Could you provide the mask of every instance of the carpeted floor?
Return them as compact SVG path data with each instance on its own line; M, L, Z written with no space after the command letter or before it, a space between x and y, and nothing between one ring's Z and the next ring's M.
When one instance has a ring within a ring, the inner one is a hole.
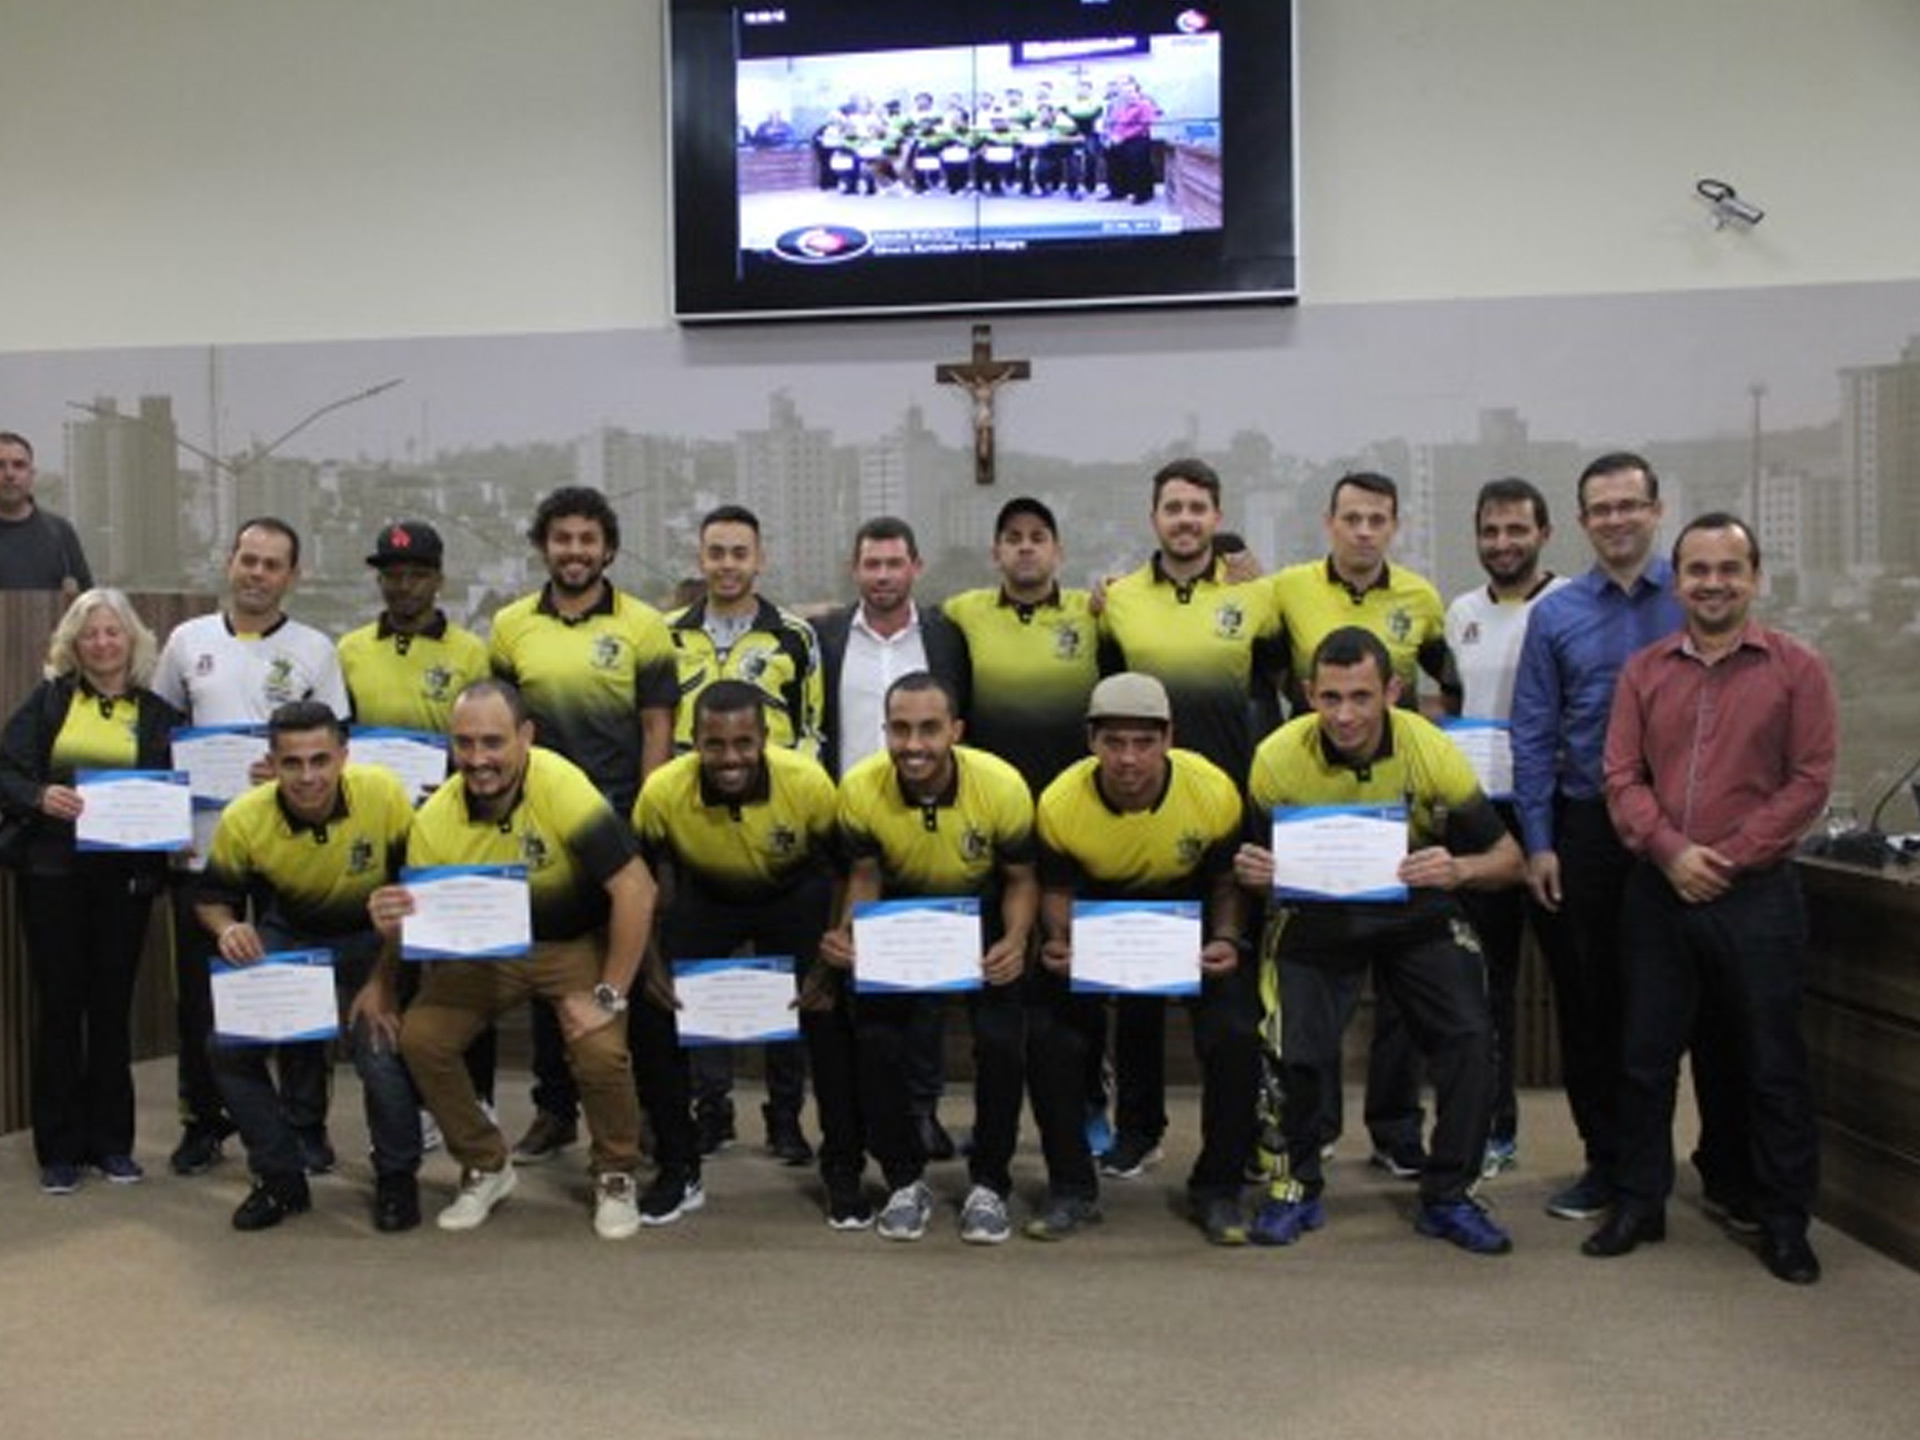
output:
M141 1066L144 1185L118 1188L93 1179L74 1197L41 1196L26 1135L0 1139L0 1431L10 1437L323 1436L946 1437L1031 1436L1524 1436L1526 1440L1912 1436L1920 1276L1822 1226L1815 1231L1827 1278L1811 1291L1784 1286L1700 1214L1689 1178L1671 1210L1668 1243L1607 1263L1577 1254L1585 1227L1547 1218L1542 1202L1573 1166L1574 1148L1557 1095L1526 1096L1521 1168L1485 1187L1518 1245L1510 1258L1474 1258L1411 1231L1412 1187L1370 1168L1352 1136L1333 1165L1329 1227L1288 1250L1211 1250L1178 1211L1198 1117L1194 1095L1177 1094L1166 1161L1142 1179L1106 1185L1107 1224L1064 1245L961 1246L954 1227L964 1165L936 1165L930 1175L947 1208L923 1242L898 1245L826 1228L812 1176L758 1154L757 1125L707 1167L708 1207L677 1225L608 1244L590 1231L581 1151L523 1175L519 1191L478 1233L444 1235L430 1221L454 1177L445 1155L428 1157L426 1226L397 1238L372 1231L357 1089L342 1069L333 1125L343 1170L315 1182L316 1210L262 1235L235 1234L227 1217L246 1189L237 1156L198 1180L171 1178L171 1066ZM1028 1200L1042 1181L1029 1133L1016 1174ZM528 1114L521 1076L502 1084L510 1130Z

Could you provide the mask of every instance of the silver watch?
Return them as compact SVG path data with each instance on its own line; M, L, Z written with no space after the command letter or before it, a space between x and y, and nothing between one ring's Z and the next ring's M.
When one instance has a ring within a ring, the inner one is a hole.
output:
M597 1006L607 1014L616 1016L625 1013L628 1008L628 1000L611 984L603 981L593 986L592 997Z

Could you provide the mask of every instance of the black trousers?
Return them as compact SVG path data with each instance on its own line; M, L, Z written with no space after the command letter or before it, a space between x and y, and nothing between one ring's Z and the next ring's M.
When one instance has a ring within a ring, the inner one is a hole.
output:
M1652 863L1641 862L1630 876L1624 925L1626 1045L1619 1105L1621 1148L1615 1182L1625 1202L1650 1210L1662 1204L1674 1185L1671 1133L1678 1063L1708 1018L1708 1032L1732 1044L1743 1104L1755 1209L1770 1232L1803 1234L1817 1193L1819 1148L1800 1009L1805 920L1797 877L1788 863L1742 878L1722 898L1700 904L1684 903Z
M63 875L21 875L17 889L35 1002L31 1105L36 1158L40 1164L81 1165L133 1152L135 1095L131 1072L130 1008L156 884L140 880L115 858L80 856L73 871Z
M1436 1120L1420 1189L1423 1202L1449 1202L1464 1198L1478 1177L1490 1123L1494 1068L1492 1025L1488 1010L1484 963L1469 925L1458 920L1439 922L1421 934L1387 937L1373 943L1322 951L1282 945L1279 961L1286 1099L1282 1126L1287 1138L1289 1172L1312 1197L1324 1188L1324 1173L1312 1121L1319 1109L1322 1077L1339 1055L1344 1016L1369 964L1376 992L1391 996L1416 1047L1426 1057L1436 1096Z
M1495 1082L1491 1136L1496 1139L1513 1140L1519 1132L1515 1053L1517 1022L1517 986L1527 911L1526 892L1519 887L1492 891L1468 891L1459 896L1481 942L1487 970L1489 1001L1495 1043Z

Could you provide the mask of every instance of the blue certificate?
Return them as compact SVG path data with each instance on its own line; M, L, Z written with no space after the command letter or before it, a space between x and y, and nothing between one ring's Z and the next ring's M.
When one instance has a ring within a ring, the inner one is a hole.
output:
M1071 989L1077 992L1131 994L1190 995L1199 993L1201 980L1202 908L1198 901L1078 901L1073 904Z
M1513 765L1509 725L1506 721L1452 717L1442 721L1441 726L1469 761L1484 793L1491 799L1511 799L1513 795Z
M947 992L982 988L983 945L978 897L891 899L855 904L853 919L855 950L854 976L856 993Z
M256 962L238 965L216 957L209 962L216 1043L229 1046L266 1045L330 1039L339 1033L332 952L325 949L271 953Z
M74 779L84 807L75 824L76 849L84 851L135 852L181 852L192 844L192 804L187 773L171 771L79 770Z
M183 727L171 732L172 763L188 772L196 809L217 810L252 788L251 765L267 756L267 730L263 724Z
M1274 893L1281 900L1393 903L1406 901L1409 892L1397 873L1408 852L1407 810L1403 804L1373 805L1276 807L1273 812L1272 849L1275 864Z
M525 865L469 865L402 869L400 880L411 895L415 910L402 921L402 960L414 961L455 959L498 960L525 957L532 948L530 893Z
M683 1047L748 1044L799 1039L793 957L787 956L752 957L684 960L673 962L679 1038Z

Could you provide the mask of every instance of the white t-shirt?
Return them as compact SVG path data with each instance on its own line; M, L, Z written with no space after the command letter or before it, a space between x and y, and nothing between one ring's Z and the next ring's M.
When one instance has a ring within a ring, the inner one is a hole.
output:
M151 688L199 725L264 723L276 707L289 701L311 699L327 704L340 717L350 716L350 704L332 641L319 631L286 617L267 635L241 636L232 630L223 612L183 622L172 631L161 653Z
M1543 596L1568 583L1565 577L1549 574L1525 599L1501 601L1485 585L1461 594L1450 603L1445 614L1445 633L1463 688L1462 714L1463 718L1509 720L1517 666L1531 608Z

